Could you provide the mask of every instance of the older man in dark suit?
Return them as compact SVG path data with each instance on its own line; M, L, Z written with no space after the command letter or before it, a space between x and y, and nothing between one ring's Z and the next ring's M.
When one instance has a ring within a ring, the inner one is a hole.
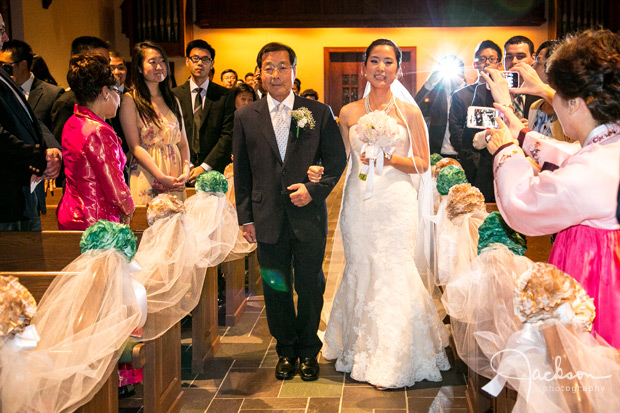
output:
M47 129L37 118L17 85L4 70L0 68L0 177L0 230L41 230L39 211L45 204L41 179L54 179L60 170L61 154L58 143ZM2 43L6 40L3 33ZM3 17L0 13L0 24Z
M313 100L300 97L291 92L296 72L296 55L290 47L279 43L269 43L262 48L256 59L267 96L240 109L236 112L233 141L235 190L238 216L244 237L250 242L258 242L258 255L263 281L267 318L270 331L277 341L276 349L280 358L275 371L276 378L283 380L293 378L298 358L300 362L300 373L302 380L310 381L318 379L319 367L316 358L322 345L317 335L323 301L325 281L322 269L326 241L327 223L326 198L338 181L346 165L346 156L343 141L329 106ZM320 162L324 167L324 174L319 183L308 182L307 168ZM298 297L297 312L293 301L293 285Z
M208 77L209 73L213 67L215 55L215 51L205 40L193 40L186 46L186 64L191 74L189 80L173 90L180 102L183 114L184 124L190 148L190 155L192 167L188 183L193 184L198 175L211 169L222 172L231 161L233 120L235 108L234 103L234 97L228 89L214 83Z
M61 88L43 81L37 78L32 74L31 70L33 58L33 52L30 46L26 43L20 40L13 39L3 44L0 54L0 62L13 73L10 73L12 77L20 88L27 99L36 116L49 128L51 128L51 117L52 107L54 103L65 91Z

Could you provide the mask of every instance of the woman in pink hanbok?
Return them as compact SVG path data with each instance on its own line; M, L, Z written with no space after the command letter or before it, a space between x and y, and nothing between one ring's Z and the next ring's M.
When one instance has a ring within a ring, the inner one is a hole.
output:
M74 110L74 115L69 118L63 130L62 141L63 162L65 166L66 182L65 190L57 211L60 230L84 230L100 219L118 222L128 223L135 207L130 192L124 180L123 171L126 160L120 141L112 127L104 121L115 116L120 100L110 68L108 59L97 55L79 55L72 57L67 79L78 100Z
M495 191L498 207L507 223L517 231L533 236L558 233L548 261L577 280L594 300L596 311L593 329L611 345L620 349L620 226L616 217L617 199L620 170L620 37L607 30L590 30L564 40L547 63L547 72L551 89L535 78L525 77L525 84L512 92L543 94L551 101L566 135L579 140L573 144L557 141L525 128L512 112L507 104L495 104L505 116L507 125L500 121L501 128L490 132L488 148L494 157ZM500 73L490 70L490 86L497 102L510 102Z

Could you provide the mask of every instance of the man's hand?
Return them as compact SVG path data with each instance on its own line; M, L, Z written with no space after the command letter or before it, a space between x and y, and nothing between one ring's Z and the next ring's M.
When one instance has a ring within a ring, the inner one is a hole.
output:
M46 150L46 157L47 165L43 177L45 179L56 179L60 171L61 166L62 154L60 150L56 148L51 148Z
M287 189L291 191L295 191L290 194L291 201L295 206L300 207L306 206L308 204L312 201L312 197L308 191L305 185L300 183L290 185Z
M204 172L205 172L205 169L200 166L198 166L194 168L190 171L188 182L191 184L194 184L196 180L197 177Z
M242 235L248 242L253 243L257 243L256 239L255 228L254 224L246 224L241 226Z

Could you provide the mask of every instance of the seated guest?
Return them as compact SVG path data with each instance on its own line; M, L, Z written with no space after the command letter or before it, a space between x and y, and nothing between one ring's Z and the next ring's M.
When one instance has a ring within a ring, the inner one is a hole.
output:
M319 100L318 92L317 92L313 89L306 89L299 95L302 97L309 98L307 99Z
M252 87L247 84L243 83L237 85L233 90L233 94L235 102L235 111L246 105L256 100L256 96Z
M226 69L221 73L221 77L222 85L227 88L231 89L236 85L238 76L236 72L232 69Z
M78 101L74 111L64 127L62 145L66 178L66 187L58 208L58 221L60 230L84 230L100 219L128 224L134 209L134 204L123 176L123 169L126 162L126 158L121 146L121 141L112 128L105 120L115 116L120 102L120 97L116 89L115 82L107 58L97 54L72 56L67 80Z
M589 30L565 40L560 44L547 63L547 72L550 85L554 89L553 106L566 135L579 140L574 144L559 142L527 129L513 112L506 82L497 70L489 70L491 77L487 80L496 101L496 107L504 114L508 127L500 120L501 129L491 131L488 149L494 158L495 189L497 204L508 225L517 231L533 236L558 233L548 261L576 279L593 299L597 310L592 329L614 347L620 348L620 226L616 218L617 196L620 166L620 38L609 30ZM517 92L543 94L526 79ZM527 155L541 167L542 171L538 174Z
M296 78L295 77L292 89L295 94L299 94L301 90L301 83L300 79Z

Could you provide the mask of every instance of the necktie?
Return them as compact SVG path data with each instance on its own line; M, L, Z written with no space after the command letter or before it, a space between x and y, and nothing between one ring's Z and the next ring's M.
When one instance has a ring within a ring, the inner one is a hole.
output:
M524 95L522 94L516 94L513 100L514 111L517 116L521 119L525 118L524 117Z
M286 108L284 104L280 103L277 108L276 121L276 130L275 130L278 148L281 156L282 161L284 161L288 139L289 131L290 128L286 119Z
M200 151L200 129L202 122L202 117L203 113L202 106L202 95L201 93L203 89L198 87L193 90L197 93L196 94L194 105L193 118L193 131L191 145L190 144L192 153L196 156ZM193 161L198 161L194 159Z

